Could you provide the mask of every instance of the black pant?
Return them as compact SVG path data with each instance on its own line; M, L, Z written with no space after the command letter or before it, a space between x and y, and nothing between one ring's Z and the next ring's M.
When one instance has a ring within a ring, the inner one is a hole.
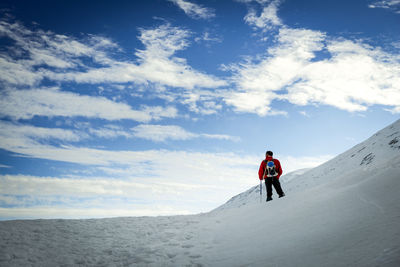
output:
M273 193L272 192L272 185L273 185L278 195L281 196L283 193L279 180L275 177L268 177L264 179L266 180L265 181L267 193L267 197L272 197Z

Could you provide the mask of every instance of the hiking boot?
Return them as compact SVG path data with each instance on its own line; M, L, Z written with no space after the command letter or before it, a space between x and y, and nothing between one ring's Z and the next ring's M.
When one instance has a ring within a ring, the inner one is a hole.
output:
M272 197L267 197L266 202L273 200Z
M285 193L281 193L283 194L279 195L279 199L280 198L285 196Z

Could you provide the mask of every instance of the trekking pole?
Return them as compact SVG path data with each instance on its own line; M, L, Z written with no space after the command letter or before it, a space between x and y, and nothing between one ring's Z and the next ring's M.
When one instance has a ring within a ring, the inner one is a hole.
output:
M260 203L262 203L262 181L264 180L266 171L267 170L267 166L265 166L264 172L262 178L262 180L260 180Z

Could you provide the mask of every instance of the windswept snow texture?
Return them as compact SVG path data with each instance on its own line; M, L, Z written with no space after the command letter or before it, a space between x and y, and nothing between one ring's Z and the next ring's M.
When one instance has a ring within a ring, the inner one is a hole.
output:
M400 266L400 119L362 143L317 168L300 171L281 177L282 185L287 196L265 203L265 187L261 204L258 185L235 197L220 207L208 213L188 216L149 217L81 220L56 220L10 221L0 222L0 266L195 266Z

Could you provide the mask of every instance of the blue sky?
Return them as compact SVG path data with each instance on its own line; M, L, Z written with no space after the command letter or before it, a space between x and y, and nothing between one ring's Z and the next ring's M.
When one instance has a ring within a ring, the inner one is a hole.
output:
M257 170L266 150L272 150L280 160L286 173L297 169L313 167L350 148L400 117L400 4L398 0L376 1L309 1L241 0L233 1L153 0L144 1L1 1L0 25L0 218L70 218L183 214L209 211L258 182Z

